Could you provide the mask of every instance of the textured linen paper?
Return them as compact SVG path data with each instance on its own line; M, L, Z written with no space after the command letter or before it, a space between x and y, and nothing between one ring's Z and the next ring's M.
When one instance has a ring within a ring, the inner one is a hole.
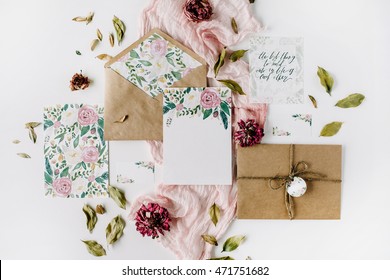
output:
M285 113L270 114L265 125L265 136L288 136L297 137L295 136L304 137L310 137L312 134L312 126L313 122L311 114L293 113Z
M211 184L228 185L232 184L231 133L231 91L227 88L173 88L165 90L163 110L164 114L164 165L163 180L164 184L194 185Z
M110 175L111 180L115 182L119 186L127 186L132 185L130 186L138 187L153 186L155 181L155 166L154 162L148 161L136 161L132 162L119 162L115 164L116 168L114 172Z
M259 103L284 104L302 104L304 101L304 95L303 38L297 37L264 37L256 35L250 39L249 62L250 60L250 97L252 102Z
M44 174L45 184L45 195L51 197L82 198L104 197L107 196L108 175L108 146L104 140L104 133L103 129L104 125L103 113L104 109L98 106L93 106L82 104L64 104L44 108L44 146L45 168Z

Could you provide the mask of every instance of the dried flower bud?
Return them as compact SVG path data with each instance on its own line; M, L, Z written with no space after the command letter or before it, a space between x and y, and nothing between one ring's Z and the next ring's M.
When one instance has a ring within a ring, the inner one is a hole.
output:
M162 207L156 203L148 203L148 205L142 205L140 209L137 212L135 220L136 220L136 230L139 231L142 236L146 235L152 237L152 239L159 238L159 234L164 235L164 231L170 231L170 224L171 220L168 212L166 208Z
M106 211L104 207L104 206L99 204L99 205L96 206L96 213L100 214L101 215L105 213Z
M82 75L82 73L77 73L75 74L74 74L70 82L70 88L72 91L81 90L79 89L83 90L89 87L90 82L88 78L88 77Z
M241 147L246 147L255 145L260 143L264 135L264 131L255 120L251 119L246 121L242 120L238 121L239 130L237 130L234 134L234 139L239 143Z
M185 16L191 21L197 23L202 21L206 21L210 19L213 13L213 9L209 1L207 0L187 0L185 3L183 8Z

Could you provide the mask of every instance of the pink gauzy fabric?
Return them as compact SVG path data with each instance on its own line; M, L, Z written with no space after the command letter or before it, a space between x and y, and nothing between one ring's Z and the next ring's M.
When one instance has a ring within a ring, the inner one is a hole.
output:
M217 239L222 236L235 216L236 211L237 193L236 186L165 186L161 184L156 189L154 194L139 197L133 202L130 210L129 219L134 220L136 211L140 208L142 203L155 202L168 209L172 219L171 231L162 236L157 240L164 246L172 251L180 259L206 259L211 257L213 247L202 240L201 235L206 234L214 235ZM185 0L151 0L150 6L145 9L142 15L141 30L141 36L153 28L158 28L165 32L203 57L211 67L208 74L209 80L209 86L222 86L214 79L213 66L222 48L232 46L241 42L248 34L261 31L261 26L251 13L251 6L247 0L209 0L214 8L211 20L206 22L192 23L183 15L183 7ZM237 122L241 119L254 119L264 128L267 110L266 104L250 104L246 96L233 95L233 107L232 127L234 132L237 127ZM247 63L243 61L232 63L226 59L225 64L219 72L218 79L231 79L239 83L245 92L249 92L249 68ZM162 142L156 141L148 141L153 156L157 164L163 164ZM216 227L212 224L208 212L214 202L221 208L221 218ZM233 32L230 21L233 16L239 27L239 35ZM235 153L235 148L233 148L233 156Z
M132 204L129 216L130 220L134 220L137 211L143 203L154 202L166 208L170 214L172 220L170 232L165 232L165 236L161 236L157 239L165 247L169 249L180 259L207 259L211 257L212 246L204 242L200 235L205 234L214 235L217 239L221 237L235 216L236 206L236 191L230 186L175 186L161 185L157 187L155 194L142 196L136 199ZM211 221L209 215L209 208L215 203L220 207L221 213L221 217L216 227Z

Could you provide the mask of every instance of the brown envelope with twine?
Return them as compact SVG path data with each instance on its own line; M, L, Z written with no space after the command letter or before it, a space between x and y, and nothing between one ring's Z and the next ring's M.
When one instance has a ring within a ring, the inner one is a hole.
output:
M237 208L239 219L340 219L342 160L342 147L338 145L287 145L261 144L251 147L239 148L237 156L238 203ZM303 178L307 184L307 192L302 196L293 198L286 192L286 183L290 182L289 176L297 176Z
M125 55L129 53L152 35L157 34L177 47L193 58L202 65L194 69L175 83L170 87L207 87L207 65L204 59L192 51L169 36L157 29L154 29L124 50L105 64L105 74L106 78L105 93L105 121L104 134L105 140L163 140L163 128L162 124L163 116L163 98L162 94L152 97L134 84L109 67L113 64L118 61ZM124 122L119 121L127 116Z

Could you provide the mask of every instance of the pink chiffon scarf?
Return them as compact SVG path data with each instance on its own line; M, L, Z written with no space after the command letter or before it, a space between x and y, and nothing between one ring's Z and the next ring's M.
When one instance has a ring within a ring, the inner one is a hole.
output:
M160 184L153 194L141 196L134 200L130 210L129 219L134 221L135 213L143 203L155 202L168 209L172 219L171 231L162 236L158 240L162 245L170 250L180 259L206 259L212 256L213 247L202 240L201 235L206 234L214 235L217 239L223 235L234 218L236 213L237 190L235 184L231 186L169 186ZM210 0L214 8L211 22L191 23L184 15L182 11L185 0L152 0L150 5L144 11L141 18L141 36L153 28L158 28L194 51L205 59L210 67L209 76L209 86L222 86L214 78L213 67L223 46L233 46L239 43L248 35L262 30L260 23L253 17L249 0ZM234 94L233 99L234 106L232 123L234 132L237 128L237 122L241 119L255 119L263 128L266 119L267 109L266 104L250 104L247 97ZM239 83L245 92L249 92L249 68L247 63L243 61L232 63L226 61L219 74L217 79L232 79ZM148 141L153 156L157 164L163 164L162 150L163 146L161 141ZM216 227L211 221L208 212L214 202L221 208L221 217ZM233 16L239 26L239 34L234 34L230 23ZM235 148L233 148L233 160L235 155Z

